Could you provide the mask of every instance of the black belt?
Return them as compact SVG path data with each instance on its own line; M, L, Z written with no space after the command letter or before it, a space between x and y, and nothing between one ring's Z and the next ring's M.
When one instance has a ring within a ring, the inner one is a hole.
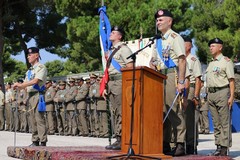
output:
M122 80L122 75L120 74L116 74L118 75L110 75L109 78L110 81L121 80Z
M219 87L209 87L208 90L209 93L214 93L220 90L227 88L229 88L228 84L227 86Z

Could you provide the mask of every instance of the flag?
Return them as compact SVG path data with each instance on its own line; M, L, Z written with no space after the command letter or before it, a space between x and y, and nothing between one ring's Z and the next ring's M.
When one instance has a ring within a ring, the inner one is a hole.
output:
M106 6L101 6L103 7L99 8L98 12L100 16L99 26L100 42L102 58L103 70L105 70L106 66L106 56L105 56L111 47L112 44L110 40L109 41L109 37L111 32L111 27L110 22L107 15L106 10Z
M106 62L108 57L108 52L110 49L112 44L109 38L111 31L111 27L110 22L107 15L106 10L106 6L103 6L99 8L98 12L100 16L99 25L100 43L101 48L102 62L104 73L104 75L101 82L100 87L100 94L101 96L105 88L106 84L108 81L108 68L106 68Z

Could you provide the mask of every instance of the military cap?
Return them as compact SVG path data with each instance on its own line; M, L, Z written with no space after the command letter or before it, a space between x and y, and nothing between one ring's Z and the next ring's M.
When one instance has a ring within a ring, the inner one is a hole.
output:
M168 10L164 9L162 9L158 10L155 14L155 19L157 19L159 17L163 17L164 16L173 18L173 17L172 13Z
M60 80L58 84L61 85L66 85L66 81Z
M46 83L52 82L53 81L49 78L47 78Z
M81 77L77 80L80 81L84 81L83 77Z
M214 43L219 44L223 44L223 41L219 38L213 38L215 39L211 39L208 43L208 47L209 46Z
M192 39L189 37L183 37L184 41L184 42L188 42L192 43Z
M103 78L103 74L101 73L100 72L98 77L100 78Z
M90 76L90 78L97 78L98 76L96 74L92 73L88 76Z
M36 47L31 47L27 49L27 52L28 54L39 53L39 49Z
M85 78L86 83L90 83L90 79L88 77L86 80Z
M117 32L121 33L122 37L123 40L124 38L125 32L122 27L117 26L113 26L115 27L112 27L111 31L119 31Z
M69 81L70 82L75 82L75 79L74 78L70 78Z

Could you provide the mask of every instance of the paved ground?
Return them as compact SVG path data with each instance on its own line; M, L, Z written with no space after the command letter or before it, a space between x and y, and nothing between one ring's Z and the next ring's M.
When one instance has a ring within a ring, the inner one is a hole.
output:
M91 145L98 146L104 146L108 144L108 139L98 138L77 137L67 136L69 137L50 135L52 136L48 136L48 146L93 146ZM10 146L14 146L14 132L12 132L0 131L0 160L14 160L15 158L8 157L7 152L7 147ZM210 135L200 135L200 140L198 148L198 154L201 155L206 155L209 153L214 151L216 147L215 147L213 138L213 134L208 134ZM233 133L233 145L230 151L230 155L233 159L240 160L240 133ZM30 144L31 142L31 134L20 133L16 133L16 146L26 146Z

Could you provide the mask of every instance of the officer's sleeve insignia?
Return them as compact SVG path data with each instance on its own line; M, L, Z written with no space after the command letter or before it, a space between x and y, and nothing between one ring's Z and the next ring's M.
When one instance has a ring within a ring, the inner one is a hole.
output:
M176 38L177 36L177 34L176 33L172 33L171 36L172 38Z
M229 58L225 56L224 59L229 62L231 60Z

